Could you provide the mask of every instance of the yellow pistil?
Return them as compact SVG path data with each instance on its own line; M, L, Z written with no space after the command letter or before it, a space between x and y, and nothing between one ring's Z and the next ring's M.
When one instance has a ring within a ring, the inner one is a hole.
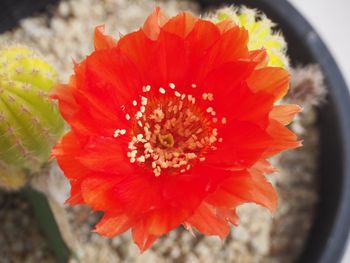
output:
M174 145L174 138L172 134L170 133L164 135L160 134L158 135L159 141L161 144L162 145L167 148L172 148Z

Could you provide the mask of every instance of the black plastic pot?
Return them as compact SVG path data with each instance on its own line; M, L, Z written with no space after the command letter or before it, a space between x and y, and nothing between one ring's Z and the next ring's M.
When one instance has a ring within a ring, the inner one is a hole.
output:
M317 214L304 250L297 262L310 263L316 262L325 263L333 263L340 262L346 245L350 228L350 117L350 99L348 89L336 64L328 50L317 34L307 21L285 0L233 0L229 1L219 0L198 0L204 10L208 8L225 4L242 4L260 9L279 25L288 42L290 55L293 64L301 64L316 63L320 65L324 73L329 90L328 102L320 109L318 122L321 138L321 148L319 172L320 194L320 199L317 209ZM0 32L13 27L16 21L31 12L43 8L48 2L55 3L59 0L24 0L18 1L2 0L0 15L1 20Z
M291 4L284 0L238 0L234 1L214 0L199 0L204 9L225 4L242 4L260 9L278 24L287 40L290 55L293 64L299 64L316 63L320 65L324 73L329 90L328 103L320 109L318 123L321 135L321 148L319 172L320 194L320 201L317 208L317 214L310 234L303 252L298 262L309 263L313 262L328 263L340 262L347 242L350 226L350 104L350 99L348 90L343 78L332 56L313 28L298 12Z

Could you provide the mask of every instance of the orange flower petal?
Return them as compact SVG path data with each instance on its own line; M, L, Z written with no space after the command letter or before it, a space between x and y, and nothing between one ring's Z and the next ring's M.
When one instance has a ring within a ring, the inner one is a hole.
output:
M270 118L275 120L279 122L284 125L288 125L293 119L294 117L297 113L302 111L302 108L299 106L295 104L290 104L292 105L278 105L274 106L274 107L270 113Z
M62 85L57 85L50 93L50 98L53 99L58 99L58 102L61 115L67 120L71 120L72 115L77 112L78 105L77 104L72 93L72 87L68 85Z
M185 38L193 29L195 24L198 19L194 17L191 13L185 12L183 12L178 15L170 19L166 22L162 28L162 30L166 31L166 32L174 34L180 37Z
M250 173L257 174L263 174L261 175L270 174L278 171L277 169L270 164L267 160L262 159L257 162L249 169Z
M241 174L237 174L229 178L225 181L221 185L216 192L209 196L207 200L213 205L220 208L235 209L239 205L245 203L255 203L263 206L269 209L272 213L276 210L278 197L276 192L273 186L266 179L262 174L256 172L252 173L248 172L241 172Z
M70 180L71 189L70 190L70 197L66 200L65 204L75 205L84 204L84 200L82 196L81 189L81 180Z
M217 26L222 34L223 33L224 33L229 30L232 29L232 28L238 26L233 22L234 21L230 19L226 19L222 21L220 21L217 25Z
M132 227L132 236L134 241L142 252L143 252L151 246L158 237L159 236L155 236L148 233L147 230L143 224L140 223Z
M225 132L221 135L225 144L221 145L219 149L212 153L206 155L206 163L218 167L234 169L242 169L250 167L260 159L271 143L271 137L266 131L257 125L247 121L240 121L236 120L227 124Z
M122 152L123 147L127 147L125 142L124 144L116 140L112 136L108 138L104 137L90 138L89 141L89 146L82 149L81 150L76 158L77 161L81 162L84 166L93 171L98 171L111 173L118 174L125 174L129 173L133 171L132 166L127 156Z
M197 20L193 27L192 31L187 34L186 41L187 45L189 49L188 53L190 57L191 64L194 63L195 65L199 63L199 60L203 59L207 55L210 50L221 37L221 33L216 25L208 21L202 20Z
M249 52L250 59L256 62L257 64L256 68L259 69L266 67L268 64L268 58L269 58L267 53L266 50L262 49L260 50L254 50Z
M52 156L56 157L58 163L61 168L65 171L65 175L71 180L80 180L90 174L91 174L90 170L89 170L79 162L76 159L80 151L81 147L77 136L72 132L67 133L53 149L52 152Z
M281 68L266 67L261 69L256 70L247 80L248 85L254 92L263 91L272 94L275 98L277 100L283 97L287 93L289 86L289 73L285 70Z
M103 217L95 227L95 232L96 232L106 237L113 237L117 235L121 234L129 229L132 225L132 223L126 215L113 215L105 214Z
M238 27L234 27L229 30L223 33L219 41L213 46L208 57L209 66L208 64L207 67L211 66L212 68L230 61L237 61L239 57L240 60L248 57L249 54L247 46L248 40L248 32L244 29Z
M102 178L98 177L90 177L83 180L81 185L81 189L82 195L84 202L97 211L111 211L114 213L119 212L121 208L116 199L112 204L110 200L113 196L114 185L115 185L124 178L121 176L109 175L105 175Z
M156 236L160 236L167 233L171 230L180 225L187 218L191 215L190 211L183 210L176 208L170 208L166 207L168 208L161 209L148 213L146 217L141 220L147 229L149 233Z
M236 226L237 226L239 222L239 218L237 214L235 209L227 209L217 208L217 212L220 217L225 219L228 222Z
M269 146L269 147L264 154L264 158L267 158L275 154L287 149L291 149L296 148L302 146L302 143L299 141L297 141L297 136L282 124L279 122L275 120L271 119L267 131L269 133L272 138L271 142Z
M190 224L203 234L208 235L216 235L223 239L229 234L230 228L226 220L219 216L218 215L215 208L207 203L203 202L196 211L187 221Z
M106 49L112 48L116 46L117 44L117 40L111 37L104 34L104 29L105 29L104 25L100 25L95 28L94 35L94 44L95 50Z
M157 39L160 32L160 28L167 22L169 18L163 13L159 7L157 7L154 12L151 13L146 20L144 24L142 29L145 34L152 40L156 40Z

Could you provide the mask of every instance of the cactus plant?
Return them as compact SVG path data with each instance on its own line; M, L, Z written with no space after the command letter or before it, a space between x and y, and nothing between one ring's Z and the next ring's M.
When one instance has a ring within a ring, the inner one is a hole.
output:
M24 170L36 171L49 159L51 147L57 140L63 131L64 124L55 106L48 98L47 93L57 81L57 74L51 65L46 62L28 48L23 46L8 46L0 49L0 158L0 162L6 165L9 169L0 168L0 173L4 179L10 176L18 176L22 178Z
M227 19L230 19L239 26L244 27L249 33L249 40L248 47L250 50L254 50L262 48L266 49L269 59L268 65L271 66L288 68L289 62L286 53L287 46L283 36L274 30L275 24L262 13L260 11L242 6L239 8L232 6L230 7L226 7L218 10L209 16L210 19L216 22L223 21Z

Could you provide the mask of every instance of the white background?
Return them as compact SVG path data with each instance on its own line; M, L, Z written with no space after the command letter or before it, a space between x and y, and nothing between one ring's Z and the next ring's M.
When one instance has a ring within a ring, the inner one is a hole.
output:
M350 0L289 0L309 21L314 27L328 47L335 58L349 87L350 85ZM350 246L349 244L342 263L350 263ZM350 119L350 112L349 117Z

